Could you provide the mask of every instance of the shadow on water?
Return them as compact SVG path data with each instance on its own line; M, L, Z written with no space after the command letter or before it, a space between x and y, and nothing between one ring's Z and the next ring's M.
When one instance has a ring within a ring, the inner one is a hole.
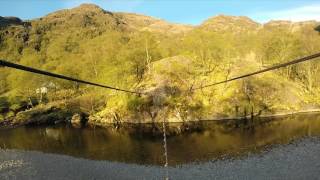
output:
M282 117L275 120L267 119L256 120L248 124L238 124L232 121L220 122L213 122L207 121L202 123L203 130L195 132L187 133L168 137L167 142L169 165L175 165L194 162L203 162L217 159L226 156L232 157L246 154L249 152L258 152L271 145L278 144L286 144L294 140L305 137L314 136L320 136L320 114L301 114L288 117ZM134 134L124 129L117 130L115 129L102 129L98 128L94 129L85 128L81 129L75 129L65 126L59 126L51 127L23 127L0 131L0 147L7 149L32 150L40 151L50 153L64 154L79 157L97 160L105 160L129 163L145 164L150 165L163 165L163 139L160 137L153 137L147 134Z

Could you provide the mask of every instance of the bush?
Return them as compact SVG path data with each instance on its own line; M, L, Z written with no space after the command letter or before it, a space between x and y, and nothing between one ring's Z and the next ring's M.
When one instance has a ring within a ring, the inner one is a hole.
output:
M5 118L10 118L15 116L15 113L13 111L9 111L6 115Z
M141 109L141 105L142 106L146 103L147 103L145 99L141 97L133 96L130 98L129 99L127 103L127 106L130 111L134 111L139 110Z
M100 111L105 107L105 98L99 94L89 93L90 94L85 94L76 98L75 100L78 101L78 105L80 109L86 113L90 114L95 112Z
M10 98L9 97L10 105L9 109L14 112L16 113L17 112L27 108L28 104L27 100L23 97L19 96L15 96Z
M10 105L8 101L8 98L6 97L0 97L0 113L4 113L9 111L9 107Z
M0 122L5 120L5 119L4 115L1 115L0 113Z

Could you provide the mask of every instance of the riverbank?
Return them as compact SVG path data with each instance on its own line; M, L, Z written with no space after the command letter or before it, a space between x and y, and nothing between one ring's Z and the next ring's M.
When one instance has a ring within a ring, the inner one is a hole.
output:
M30 126L49 125L53 125L61 123L68 123L72 124L76 127L80 127L84 122L88 115L84 113L78 108L68 107L64 104L60 102L56 102L54 103L50 103L46 105L40 105L33 108L18 112L15 116L2 121L0 121L0 129L16 128L22 126Z
M77 128L86 127L93 128L100 127L98 128L125 129L128 133L136 134L134 133L156 135L162 136L163 128L162 122L157 122L153 123L147 122L143 122L137 123L136 121L128 122L113 122L105 121L105 123L101 123L90 120L90 116L84 114L79 111L72 111L60 110L63 109L53 106L44 106L18 113L16 117L9 120L0 122L0 129L6 129L24 126L55 125L61 123ZM176 135L187 132L204 131L204 125L208 122L217 122L226 123L228 126L236 128L241 127L250 127L264 123L264 122L301 114L308 114L320 113L320 109L305 109L307 110L293 111L284 111L273 114L268 114L254 115L252 120L252 116L242 117L226 117L222 118L214 117L210 119L200 119L177 122L166 122L167 130L167 135ZM86 119L89 119L88 123Z
M320 138L306 138L287 145L280 145L272 148L260 154L250 154L240 159L228 159L198 164L187 164L169 168L169 175L170 179L182 179L186 180L191 179L292 179L318 179L320 175L320 157L319 153L320 145ZM156 166L146 166L105 161L97 161L75 158L62 155L46 154L38 152L11 150L0 150L0 179L19 179L23 180L52 179L56 180L73 179L164 179L165 175L164 167Z

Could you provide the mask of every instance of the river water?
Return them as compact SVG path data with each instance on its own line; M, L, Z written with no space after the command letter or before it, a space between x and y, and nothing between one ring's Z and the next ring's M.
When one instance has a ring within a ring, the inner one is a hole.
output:
M0 130L0 149L13 149L29 151L37 151L49 153L68 155L87 159L100 160L148 165L164 165L163 137L159 136L153 136L145 134L132 134L123 129L122 130L98 128L92 129L88 128L76 129L64 125L45 127L22 127L14 129ZM320 137L320 114L301 114L280 118L270 121L265 121L254 126L239 127L235 127L227 123L208 121L203 124L203 130L195 132L167 137L168 160L170 166L193 163L207 162L227 157L231 158L240 157L252 153L258 153L275 145L286 144L304 137Z

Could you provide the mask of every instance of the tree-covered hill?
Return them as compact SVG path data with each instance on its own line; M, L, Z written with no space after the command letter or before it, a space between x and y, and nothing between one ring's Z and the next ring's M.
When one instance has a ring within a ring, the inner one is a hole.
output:
M0 67L0 119L7 119L28 108L38 108L46 104L59 104L62 108L76 109L90 115L90 122L100 124L117 121L141 122L160 121L162 116L168 117L170 121L183 121L221 117L228 117L298 110L318 107L320 103L320 60L315 60L254 77L210 88L194 91L192 89L206 84L223 80L311 54L320 51L320 36L316 29L318 23L314 21L302 22L274 21L264 24L259 24L246 17L240 17L221 15L209 19L197 26L170 23L160 19L137 14L108 12L95 5L84 4L76 8L58 11L38 19L23 21L18 18L8 17L0 17L0 58L21 64L107 85L140 91L148 94L140 97L54 79ZM48 93L42 94L36 91L42 87L48 88Z

